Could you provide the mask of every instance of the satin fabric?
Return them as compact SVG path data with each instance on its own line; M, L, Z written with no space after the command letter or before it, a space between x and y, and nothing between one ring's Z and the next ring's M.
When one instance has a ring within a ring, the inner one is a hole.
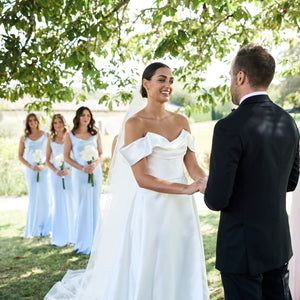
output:
M105 265L106 261L101 259L101 252L97 253L97 246L94 247L87 271L69 271L60 283L56 283L44 299L48 300L67 299L112 300L183 300L194 300L209 299L205 262L199 219L193 196L160 193L137 187L134 194L129 210L122 212L127 215L125 224L115 260L112 265L112 270ZM171 142L157 134L148 132L146 136L121 149L124 159L131 165L143 158L147 157L150 173L154 176L175 182L186 183L187 179L184 174L183 159L188 147L194 152L193 137L183 129L179 136ZM120 189L126 194L126 187L121 184ZM102 245L101 251L105 252L105 245ZM95 238L94 244L98 244Z
M73 192L72 194L75 205L75 243L74 250L83 254L89 254L91 250L92 245L97 224L97 222L101 222L100 205L100 200L102 181L102 172L100 164L98 164L93 173L94 179L94 188L88 181L88 174L81 171L75 168L72 171L72 188ZM82 160L80 152L82 151L86 145L91 145L97 148L97 143L98 133L87 140L80 139L73 135L71 131L69 133L72 143L72 151L73 159L79 164L85 167L88 163Z
M71 173L64 177L65 189L63 189L62 178L50 170L49 169L50 174L51 184L52 193L54 202L53 209L53 218L52 233L51 244L58 246L63 246L70 243L74 243L74 229L75 225L74 216L74 203L72 195L72 178L71 180L72 173ZM60 167L56 165L56 162L55 158L63 153L63 144L59 144L53 141L52 140L50 144L52 151L52 163L57 170L60 170ZM64 169L69 169L72 167L65 162L64 163Z
M51 213L52 209L52 198L49 187L49 177L48 168L46 167L43 171L39 172L39 180L37 183L37 172L25 167L25 179L27 184L29 200L27 214L24 238L27 238L39 236L47 236L51 233L52 221L52 217ZM36 150L42 150L42 157L41 164L45 163L47 141L48 139L46 131L41 137L36 140L32 140L27 137L24 142L25 148L24 158L32 165L36 164L33 160L32 156Z

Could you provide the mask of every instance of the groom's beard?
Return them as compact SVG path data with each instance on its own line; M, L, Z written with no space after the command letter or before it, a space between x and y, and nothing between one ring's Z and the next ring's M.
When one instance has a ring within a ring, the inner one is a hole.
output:
M236 105L239 105L240 99L241 99L240 94L236 80L233 80L231 83L230 87L231 97L232 103Z

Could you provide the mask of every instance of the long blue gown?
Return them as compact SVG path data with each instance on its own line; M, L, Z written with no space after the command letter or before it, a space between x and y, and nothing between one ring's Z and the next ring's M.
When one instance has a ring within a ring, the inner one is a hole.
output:
M49 192L48 185L49 185L48 168L45 168L43 171L39 172L39 180L37 183L37 176L38 172L32 170L27 167L25 169L25 177L28 189L29 201L28 207L26 224L24 238L27 238L39 236L46 236L50 234L52 225L52 218L51 214L52 202L52 198ZM35 163L32 156L36 150L42 150L42 159L41 164L45 163L47 139L48 139L46 131L41 137L36 140L33 140L27 137L24 142L25 146L25 153L24 157L30 164L35 165Z
M71 173L64 177L65 190L63 189L62 178L50 170L50 175L52 192L54 201L53 213L53 217L52 234L51 244L58 246L63 246L69 243L74 243L74 212L72 192L72 182ZM53 158L52 163L56 169L60 170L60 167L56 165L56 161L55 158L63 153L63 144L59 144L53 141L51 141L50 145L52 150L52 154ZM64 161L64 169L70 169L71 167Z
M102 172L100 164L98 164L93 173L94 179L94 188L88 181L88 174L81 171L75 168L72 171L72 182L73 198L76 204L75 221L75 244L74 251L84 254L89 254L91 250L92 245L97 222L101 222L100 200L102 181ZM79 164L83 166L88 166L87 162L82 160L80 152L83 151L84 147L88 145L93 145L97 150L97 143L98 133L87 140L80 139L73 135L72 132L69 132L72 144L73 159Z

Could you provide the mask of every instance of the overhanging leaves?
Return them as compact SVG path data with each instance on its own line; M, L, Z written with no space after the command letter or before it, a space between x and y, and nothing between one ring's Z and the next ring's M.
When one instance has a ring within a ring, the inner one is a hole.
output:
M213 93L206 91L202 85L206 71L214 60L224 61L232 51L250 42L257 42L271 49L286 42L292 49L297 44L300 29L299 16L300 0L292 1L247 1L217 0L210 1L178 0L156 0L146 8L135 12L130 5L130 0L104 0L100 1L90 0L65 1L61 0L27 0L19 1L5 0L0 3L1 20L0 69L0 97L13 101L28 95L43 102L31 108L39 109L45 106L50 109L53 102L72 100L75 96L72 83L74 76L80 75L82 88L86 93L114 86L117 93L115 98L104 97L100 100L105 103L126 102L130 100L130 91L137 79L136 69L127 67L127 61L147 64L155 60L169 58L174 59L174 73L177 78L185 83L186 90L196 94L200 107L205 108L207 103L225 100L224 86L216 87ZM300 65L294 64L291 74L295 76L300 74Z

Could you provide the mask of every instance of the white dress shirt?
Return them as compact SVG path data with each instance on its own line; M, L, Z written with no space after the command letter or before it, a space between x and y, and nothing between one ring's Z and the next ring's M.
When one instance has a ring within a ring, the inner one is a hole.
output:
M246 99L253 96L262 95L267 95L267 92L265 91L256 91L258 92L253 92L246 95L242 97L239 103L239 105Z

